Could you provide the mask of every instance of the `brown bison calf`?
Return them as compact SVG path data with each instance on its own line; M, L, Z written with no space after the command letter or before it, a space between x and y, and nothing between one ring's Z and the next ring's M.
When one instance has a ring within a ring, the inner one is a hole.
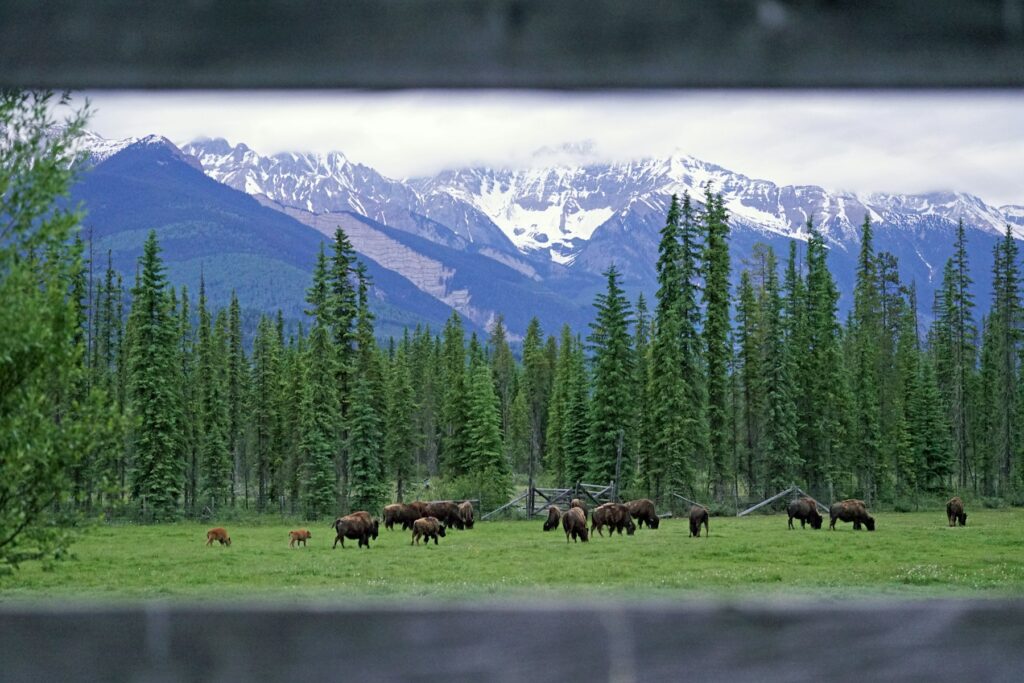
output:
M651 529L658 529L660 520L656 513L654 503L648 499L639 499L633 501L627 502L626 505L632 518L637 519L637 526L641 528L646 524Z
M543 528L545 532L557 528L561 517L561 510L556 506L553 505L548 507L548 515L547 519L544 523Z
M689 520L690 536L699 538L701 534L701 524L705 529L705 536L709 535L709 513L707 509L699 505L693 505L689 513Z
M440 522L450 528L464 529L464 525L459 512L459 507L452 501L440 501L426 504L425 510L423 514L424 517L435 517Z
M414 521L422 516L414 506L400 503L395 503L384 507L384 526L389 530L393 529L395 524L399 524L403 530L411 529Z
M220 527L210 529L207 533L207 546L211 546L214 541L218 541L223 546L231 546L231 539L228 535L225 529Z
M562 517L562 522L568 544L571 535L573 542L580 540L583 542L589 542L589 534L587 528L587 523L582 510L579 508L570 508Z
M429 541L431 537L438 546L438 537L446 537L446 528L437 518L430 516L427 517L418 519L414 522L411 545L414 544L418 545L421 538L424 540L424 545L429 545Z
M946 508L948 521L950 527L956 526L958 522L961 527L966 525L967 515L964 510L963 502L960 497L954 497L948 501Z
M820 529L823 522L823 518L817 509L817 505L815 501L808 497L801 497L790 502L787 510L789 518L788 523L789 529L795 529L792 519L797 518L801 523L801 528L805 528L805 523L809 521L813 529Z
M596 530L603 537L602 527L608 526L610 537L615 530L621 535L624 528L629 536L634 534L636 527L626 506L620 503L606 503L594 509L591 518L591 534Z
M369 539L378 539L379 522L371 517L368 512L359 511L337 519L332 526L336 531L336 537L332 548L336 548L339 542L344 549L344 539L357 540L359 547L369 547Z
M862 500L848 499L830 505L830 529L834 530L836 521L853 522L853 528L860 531L862 523L870 532L875 530L875 519L869 515L865 504Z
M464 501L458 505L459 518L466 529L472 529L474 524L474 509L472 503L468 501Z
M289 547L295 547L296 543L300 543L305 547L307 544L307 540L311 538L311 532L305 529L301 529L299 530L293 530L289 532Z

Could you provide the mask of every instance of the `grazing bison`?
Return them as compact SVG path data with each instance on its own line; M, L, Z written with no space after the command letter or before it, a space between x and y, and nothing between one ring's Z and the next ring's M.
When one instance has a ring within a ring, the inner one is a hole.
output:
M305 529L300 529L298 530L293 530L289 532L289 547L295 547L296 543L300 543L305 547L307 544L307 540L311 538L311 532Z
M426 509L428 504L422 501L418 500L408 504L415 512L418 516L417 518L423 517L426 513Z
M369 539L378 539L379 522L371 517L368 512L360 511L336 519L332 526L336 531L336 538L332 548L336 548L339 542L344 549L344 539L357 540L359 547L369 547Z
M463 522L459 513L459 506L452 501L439 501L426 504L423 517L434 517L449 528L453 527L462 530L464 527Z
M789 519L788 524L789 529L794 529L793 518L800 520L801 528L805 528L805 523L809 522L813 529L820 529L824 520L818 511L816 502L812 499L808 497L801 497L790 502L787 510Z
M964 510L963 502L960 497L954 497L948 501L946 508L948 521L950 527L956 526L957 522L961 527L966 525L967 515Z
M220 527L210 529L207 533L207 546L211 546L214 541L218 541L223 546L231 546L231 539L224 528Z
M568 544L571 535L573 542L580 540L583 542L589 542L589 537L586 519L581 508L570 508L562 517L562 522Z
M830 505L830 529L834 530L836 521L853 522L853 528L860 531L862 523L870 532L875 530L875 519L869 515L865 504L862 500L848 499Z
M385 506L384 511L384 525L389 530L393 529L395 524L400 524L403 530L411 529L414 521L422 516L414 506L400 503Z
M543 526L543 531L549 531L557 528L561 517L560 509L556 506L553 505L548 507L548 516Z
M594 509L592 515L591 534L596 530L599 535L603 536L602 528L608 525L610 537L615 530L621 535L624 528L628 535L633 535L636 528L628 509L625 505L618 503L606 503Z
M705 530L705 536L709 535L709 513L706 507L695 505L691 507L689 514L689 520L690 536L699 538L701 534L700 528L703 523Z
M466 529L472 529L474 524L474 509L472 503L468 501L464 501L458 505L459 518Z
M572 499L569 508L577 508L581 510L583 514L585 521L588 516L588 509L585 503L581 499L576 498Z
M648 499L639 499L633 501L627 502L626 505L632 518L637 519L637 526L642 528L646 524L651 529L657 529L661 521L655 511L654 503Z
M411 545L414 544L418 545L421 538L424 540L424 545L429 545L429 540L432 538L437 546L439 537L445 537L446 533L446 528L436 517L429 516L414 521Z

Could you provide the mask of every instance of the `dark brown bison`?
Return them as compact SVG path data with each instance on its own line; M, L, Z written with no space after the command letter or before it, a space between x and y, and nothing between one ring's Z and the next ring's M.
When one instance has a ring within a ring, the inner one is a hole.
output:
M344 549L344 539L357 540L359 547L369 547L369 539L378 539L379 522L371 517L368 512L360 511L336 519L332 526L336 531L336 538L332 548L336 548L339 541Z
M805 523L809 522L813 529L820 529L824 520L817 509L816 501L808 497L801 497L790 502L787 509L788 517L788 525L789 529L794 529L793 518L800 520L801 528L805 528Z
M543 527L543 531L549 531L557 528L561 517L561 510L556 506L553 505L548 507L548 515Z
M588 509L585 503L581 499L576 498L572 499L569 508L577 508L581 510L584 516L585 521L588 517Z
M384 507L384 526L389 530L393 529L395 524L399 524L403 530L411 529L413 522L422 516L413 506L400 503L390 504Z
M301 543L304 547L307 545L307 541L311 538L311 532L305 529L300 529L298 530L293 530L289 532L289 547L295 547L296 544Z
M562 517L562 522L568 544L570 536L575 543L578 539L584 542L589 542L589 534L587 528L587 523L582 511L580 508L570 508Z
M637 520L637 526L642 528L645 524L651 529L658 529L660 520L655 511L654 503L648 499L639 499L633 501L627 502L626 505L632 518Z
M699 538L701 534L701 524L705 529L705 536L709 535L709 513L706 507L695 505L691 507L689 514L689 520L690 536Z
M453 527L462 530L464 527L459 511L459 506L452 501L429 502L426 506L423 515L425 517L434 517L449 528Z
M830 529L834 530L836 521L853 522L853 528L860 531L862 523L869 531L875 531L875 522L874 518L870 516L863 501L854 499L848 499L830 505Z
M428 516L416 520L413 524L413 529L411 545L414 544L418 545L421 538L424 540L424 545L429 545L430 539L434 539L435 545L438 545L438 537L446 537L446 527L436 518L432 516Z
M417 500L407 504L415 511L419 518L423 517L426 513L427 503L422 501Z
M472 529L474 525L474 509L472 503L468 501L464 501L458 505L459 518L466 529Z
M603 537L603 527L608 526L610 537L615 530L621 535L624 528L629 536L634 534L636 527L626 506L620 503L606 503L594 509L591 518L591 534L596 530Z
M214 541L218 541L223 546L231 546L231 539L224 528L220 527L210 529L207 533L207 546L211 546Z
M948 521L951 527L956 526L958 522L961 527L966 525L967 514L964 510L963 502L960 497L954 497L948 501L946 508Z

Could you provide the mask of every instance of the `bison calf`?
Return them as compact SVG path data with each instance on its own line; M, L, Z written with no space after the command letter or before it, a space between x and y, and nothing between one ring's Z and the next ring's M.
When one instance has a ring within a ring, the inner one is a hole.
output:
M709 513L707 509L702 506L693 505L689 513L689 520L690 536L699 538L701 534L701 524L705 529L705 536L709 535Z
M424 540L424 545L429 545L429 541L431 537L438 546L438 537L446 537L446 528L437 518L430 516L427 517L418 519L414 522L411 545L414 544L418 545L421 538Z
M296 543L300 543L305 547L307 544L307 540L311 538L311 532L305 529L301 529L299 530L293 530L289 532L289 547L295 547Z
M951 528L959 523L960 527L966 525L967 514L964 510L963 502L960 497L954 497L948 501L946 508L948 521Z
M655 511L654 503L648 499L639 499L625 503L631 516L631 517L637 520L637 526L642 528L645 524L651 529L658 529L660 520Z
M207 546L211 546L214 541L218 541L223 546L231 546L231 539L224 528L220 527L210 529L207 533Z
M854 530L860 530L862 524L866 527L868 531L875 531L875 519L869 515L864 501L853 499L848 499L830 505L830 529L834 530L836 521L852 522Z
M556 506L553 505L548 507L548 516L543 525L543 529L545 532L557 528L561 517L560 509Z
M571 535L574 542L578 540L585 542L589 542L589 534L587 528L587 523L582 510L579 508L570 508L562 517L562 522L568 544Z
M817 505L815 501L808 497L801 497L790 502L787 511L789 517L788 524L789 529L794 529L793 518L800 520L801 528L805 528L805 523L809 521L813 529L820 529L823 522L823 518L817 509Z

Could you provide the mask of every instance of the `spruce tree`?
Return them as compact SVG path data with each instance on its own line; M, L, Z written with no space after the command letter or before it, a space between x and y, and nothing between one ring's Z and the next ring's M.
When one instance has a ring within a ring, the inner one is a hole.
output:
M456 476L464 472L466 468L465 457L466 440L465 435L467 381L466 374L465 340L461 317L454 311L446 323L443 334L442 366L441 383L442 388L441 423L441 468L444 473Z
M630 436L632 456L630 466L631 470L629 479L631 486L649 496L647 472L649 468L653 442L652 413L652 402L650 398L651 322L645 298L642 293L637 298L633 345L635 357L634 375L632 383L635 408Z
M230 458L227 439L228 416L224 377L226 350L221 348L222 342L226 347L226 321L220 325L221 329L213 331L205 293L205 281L201 276L199 300L199 333L197 375L200 431L197 435L199 458L202 470L201 495L201 504L213 512L226 505L230 498ZM218 316L219 323L224 317Z
M728 394L728 368L732 354L728 343L730 328L730 295L729 291L730 261L728 246L729 229L722 196L711 193L710 185L705 194L704 225L707 237L704 244L703 259L705 322L703 329L703 344L707 376L708 464L708 476L714 500L721 502L727 493L731 457Z
M606 291L597 295L595 302L595 321L591 323L592 332L588 340L591 344L594 372L589 449L590 453L589 475L594 481L601 482L615 480L617 460L620 448L622 461L628 464L631 454L626 451L629 445L625 440L632 420L632 398L630 390L635 365L628 327L631 321L629 304L619 284L619 274L613 263L604 274L607 281ZM621 489L622 481L615 481Z
M280 379L282 350L272 320L264 314L259 321L253 347L253 354L250 408L253 438L253 452L257 483L257 506L262 512L273 499L275 478L277 473L277 456L282 445L278 441L279 432L277 427L280 416L280 406L277 398Z
M243 474L249 467L244 425L245 420L246 390L248 383L249 369L243 345L240 304L233 289L229 308L228 349L226 383L228 420L227 425L228 450L231 459L232 473L232 484L231 488L232 504L234 508L237 487L239 480L248 476Z
M544 461L546 471L553 476L557 485L561 486L565 480L565 423L569 404L570 390L569 386L573 362L572 333L568 324L564 324L561 331L558 357L554 369L551 394L548 406L546 445Z
M390 367L388 382L388 395L385 428L385 452L389 460L389 470L396 483L397 501L402 502L409 482L412 478L415 464L414 455L416 444L416 435L414 431L414 415L416 408L408 357L410 341L407 333L395 355Z
M328 324L318 319L310 332L304 359L301 414L301 439L299 447L299 462L302 474L301 484L303 511L307 519L314 520L330 516L336 512L338 494L336 470L334 460L337 449L336 443L339 408L333 350ZM311 303L317 297L314 290L310 295Z
M500 431L500 416L490 370L486 363L476 362L471 369L465 433L466 437L466 471L478 491L482 507L493 508L506 501L511 488L511 474L508 463L503 454Z
M525 396L529 425L529 439L527 471L531 485L535 485L536 468L544 452L551 376L548 356L543 345L543 334L538 318L533 317L528 325L523 345L523 363L522 386Z
M135 457L133 462L132 495L156 521L174 520L178 513L178 506L184 485L184 470L180 452L177 385L180 369L174 365L175 324L171 314L168 288L155 231L150 231L140 261L140 275L132 294L133 301L131 311L133 332L129 386L136 422L132 439Z
M1015 470L1019 456L1018 430L1015 423L1019 409L1018 380L1022 314L1018 265L1018 246L1008 225L1003 241L996 245L993 269L993 285L994 299L990 318L993 332L995 371L995 385L991 394L994 399L994 411L992 415L992 442L994 458L999 468L1000 492L1009 491L1015 484L1020 475Z

